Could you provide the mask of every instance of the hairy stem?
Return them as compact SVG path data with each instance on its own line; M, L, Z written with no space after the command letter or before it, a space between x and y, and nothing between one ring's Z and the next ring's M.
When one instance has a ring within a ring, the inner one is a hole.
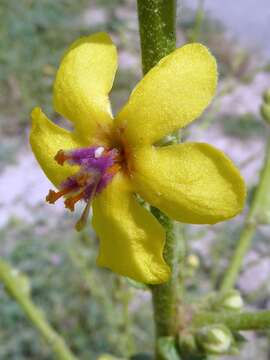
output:
M181 248L182 240L176 236L177 229L177 225L172 222L167 216L163 214L156 208L152 208L152 212L166 230L166 242L164 250L164 257L171 270L171 276L168 282L159 285L155 285L151 287L154 312L154 317L156 329L156 335L157 339L160 337L173 335L177 332L179 316L178 312L180 283L179 285L179 253L182 249Z
M195 328L199 328L205 326L213 324L224 324L233 331L255 330L270 329L270 311L261 311L257 312L243 312L239 313L231 312L222 312L218 313L210 312L204 312L196 314L193 319L192 324Z
M62 360L75 360L77 359L71 352L68 348L64 340L48 323L45 318L43 314L33 303L30 298L28 287L28 281L26 277L18 273L17 270L11 268L7 263L0 259L0 281L4 286L7 292L18 304L24 312L33 325L38 329L40 333L51 348L55 355L57 359Z
M231 262L225 275L221 287L221 291L226 291L234 286L242 266L242 263L245 256L250 247L253 236L256 230L257 224L261 219L264 215L262 213L266 207L266 206L270 205L269 193L270 173L270 136L268 142L264 165L261 174L258 186L254 197L248 214L246 218L245 224L241 234L233 256Z
M176 41L176 33L175 29L176 25L176 0L137 0L140 36L141 42L142 64L144 74L148 72L152 67L158 63L160 59L167 55L175 49Z
M174 50L176 45L176 0L137 0L139 24L141 43L142 62L143 72L145 74L165 56ZM156 340L163 336L170 336L175 335L177 330L178 312L177 310L178 306L179 287L178 282L179 262L181 247L181 240L177 239L176 232L179 233L175 223L159 210L152 207L152 212L166 230L166 242L164 250L164 257L172 272L170 280L166 283L159 285L151 286L156 332ZM161 358L157 352L156 358Z

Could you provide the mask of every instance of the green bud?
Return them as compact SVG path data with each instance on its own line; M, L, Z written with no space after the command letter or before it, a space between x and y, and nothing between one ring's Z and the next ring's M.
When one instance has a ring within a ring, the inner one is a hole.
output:
M122 360L120 359L124 360L124 359L112 356L113 355L107 354L101 354L98 358L98 360Z
M200 260L198 256L194 254L190 254L187 258L187 265L192 268L194 269L198 269L200 265Z
M239 291L233 289L222 293L220 294L214 293L206 299L206 304L208 304L207 309L211 311L238 311L242 309L244 304L242 297Z
M186 353L193 353L197 351L197 344L195 338L192 334L187 334L185 335L181 335L179 338L179 345L183 352Z
M263 95L263 99L265 103L270 105L270 89L269 89L265 91Z
M157 348L161 359L164 360L178 360L180 359L176 346L175 339L172 337L160 337L158 340Z
M28 277L16 269L11 269L10 274L13 278L16 283L17 287L19 288L21 292L28 296L30 295L31 289L30 283Z
M1 271L0 282L1 284L1 276L5 277L4 278L5 290L13 296L15 290L16 294L21 293L21 294L26 296L30 296L31 288L31 286L29 280L27 276L16 269L11 267L9 264L2 260L0 260L0 265Z
M236 290L231 290L224 295L219 303L219 307L229 311L238 311L242 309L244 304L241 294Z
M270 124L270 103L264 103L261 105L260 112L261 110L261 115L265 121L269 124Z
M200 346L206 353L213 354L223 354L229 351L232 344L232 336L230 330L221 324L219 325L206 326L200 329L196 335L196 338Z

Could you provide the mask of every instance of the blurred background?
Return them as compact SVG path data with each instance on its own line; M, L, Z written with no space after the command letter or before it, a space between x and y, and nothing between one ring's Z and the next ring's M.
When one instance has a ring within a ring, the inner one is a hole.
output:
M115 113L123 105L132 89L141 76L138 27L135 0L19 0L0 0L0 245L0 256L30 277L33 301L44 310L50 323L62 334L73 351L81 359L97 359L105 352L124 358L136 351L147 353L152 352L153 340L150 294L126 279L117 277L108 271L96 267L95 260L98 249L98 241L90 227L80 234L72 230L78 216L65 211L62 203L51 206L43 201L51 186L34 159L28 143L30 109L38 105L58 124L62 121L52 108L52 84L63 50L78 36L100 31L108 31L119 49L119 68L111 97ZM265 126L259 112L263 90L270 87L270 48L269 35L270 13L269 0L229 0L225 1L207 0L185 0L180 3L177 29L179 45L192 41L200 41L207 45L218 59L220 78L218 94L211 106L198 121L184 131L185 140L207 141L225 151L241 169L249 188L249 195L254 192L263 161L266 138ZM244 214L233 220L216 226L187 226L185 230L188 250L186 280L191 300L217 286L229 260L243 223ZM4 290L0 285L0 360L49 360L53 359L50 350L30 324L17 304L6 295ZM247 307L261 309L270 308L270 265L269 224L258 228L237 286L242 291ZM270 359L270 343L268 334L245 334L251 341L243 344L242 354L234 359Z

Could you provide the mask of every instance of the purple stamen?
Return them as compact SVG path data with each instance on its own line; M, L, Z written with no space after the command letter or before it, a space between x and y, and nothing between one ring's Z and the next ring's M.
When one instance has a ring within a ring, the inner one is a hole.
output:
M121 167L121 157L117 149L106 149L100 145L92 147L70 150L69 151L59 150L55 157L55 159L59 165L63 165L66 162L71 165L76 165L80 167L79 171L66 179L60 184L60 188L58 192L50 190L46 198L49 203L54 204L60 197L64 196L66 197L65 206L73 212L76 203L80 200L84 200L87 204L80 219L79 220L76 225L76 229L80 231L86 222L89 213L90 205L95 195L101 192L109 183L117 172Z
M95 147L84 148L72 150L65 152L67 160L66 161L71 165L79 165L80 169L78 173L68 178L61 184L61 188L69 187L73 192L75 191L84 190L83 198L86 202L96 194L101 192L108 184L112 179L115 174L115 164L119 162L119 152L115 149L107 150L102 147L95 146ZM86 183L82 185L80 181L84 176L87 180Z

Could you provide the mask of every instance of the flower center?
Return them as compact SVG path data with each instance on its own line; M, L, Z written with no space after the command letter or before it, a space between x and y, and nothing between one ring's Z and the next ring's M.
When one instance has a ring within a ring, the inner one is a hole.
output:
M81 217L77 223L76 228L78 231L82 229L85 224L88 217L91 203L95 195L101 192L108 184L116 173L120 170L122 161L122 156L119 150L115 149L108 149L101 146L94 146L92 147L63 151L65 150L59 150L54 158L58 164L63 165L67 163L70 165L76 165L80 167L77 173L69 177L60 184L58 192L50 190L46 197L46 201L53 205L60 197L65 196L65 207L74 212L75 205L79 200L83 200L87 203Z

